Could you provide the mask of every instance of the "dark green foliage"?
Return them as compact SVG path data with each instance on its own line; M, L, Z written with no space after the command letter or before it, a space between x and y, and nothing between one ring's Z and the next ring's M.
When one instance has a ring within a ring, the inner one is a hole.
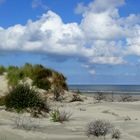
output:
M34 108L45 109L45 104L40 97L36 92L35 90L31 89L30 88L28 85L24 85L20 84L18 85L14 88L12 90L5 98L5 104L8 110L9 109L14 109L18 111L19 112L27 108Z
M0 106L4 106L5 104L5 96L1 96L3 97L0 97Z
M33 80L33 85L35 85L39 88L47 90L51 88L51 84L47 78L42 79L36 78Z
M5 71L6 73L6 70L4 66L0 66L0 75L2 75Z
M34 74L33 81L33 85L34 85L42 89L43 89L47 90L51 88L51 84L47 78L48 77L50 77L52 75L50 71L47 71L49 70L45 68L41 65L36 65L33 70L33 76Z

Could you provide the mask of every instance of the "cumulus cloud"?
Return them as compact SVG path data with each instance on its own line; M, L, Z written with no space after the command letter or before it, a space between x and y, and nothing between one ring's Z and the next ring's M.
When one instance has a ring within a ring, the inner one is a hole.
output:
M119 13L119 7L126 3L124 0L95 0L87 5L79 4L76 11L82 15L82 19L80 24L72 22L73 23L64 23L60 16L52 11L49 11L41 16L38 20L35 21L29 20L25 26L19 24L5 29L0 26L0 51L8 51L15 50L28 52L43 53L52 57L56 56L60 56L64 58L78 58L78 60L83 62L85 67L88 68L90 73L95 74L95 70L90 70L89 67L95 64L105 65L103 64L114 65L119 65L128 63L124 58L130 55L140 55L140 16L138 15L132 14L127 17L121 17ZM32 4L34 8L42 5L42 0L34 0Z

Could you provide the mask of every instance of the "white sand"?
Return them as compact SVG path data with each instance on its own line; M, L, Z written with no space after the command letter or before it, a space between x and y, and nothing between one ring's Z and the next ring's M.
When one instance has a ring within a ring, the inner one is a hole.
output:
M14 119L17 115L14 113L7 112L3 110L0 111L0 137L2 138L6 137L6 140L59 140L84 140L93 139L92 137L88 138L85 134L86 127L89 122L96 119L102 119L109 120L117 127L121 130L122 134L122 140L139 140L140 138L140 113L139 109L140 105L140 102L128 103L109 103L105 102L100 104L95 104L91 101L93 100L87 100L90 102L78 103L65 103L63 108L67 111L69 111L73 113L71 120L62 124L58 123L55 123L50 120L50 118L36 119L34 120L35 122L39 127L35 130L27 131L19 129L16 129L14 123ZM131 120L125 121L126 120L124 119L128 117L128 115Z

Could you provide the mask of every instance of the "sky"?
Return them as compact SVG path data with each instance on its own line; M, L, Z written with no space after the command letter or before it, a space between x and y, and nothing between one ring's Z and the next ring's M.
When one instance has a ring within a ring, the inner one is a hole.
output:
M140 7L140 0L64 0L0 0L0 64L5 66L14 65L21 66L25 64L26 62L34 64L42 64L47 67L52 68L64 74L67 78L67 82L70 84L114 84L124 85L133 84L140 85Z

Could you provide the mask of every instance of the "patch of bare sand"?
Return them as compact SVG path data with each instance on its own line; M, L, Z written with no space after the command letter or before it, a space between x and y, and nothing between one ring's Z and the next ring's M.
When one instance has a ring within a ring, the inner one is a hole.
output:
M4 96L8 91L8 80L6 79L6 75L0 75L0 96Z

